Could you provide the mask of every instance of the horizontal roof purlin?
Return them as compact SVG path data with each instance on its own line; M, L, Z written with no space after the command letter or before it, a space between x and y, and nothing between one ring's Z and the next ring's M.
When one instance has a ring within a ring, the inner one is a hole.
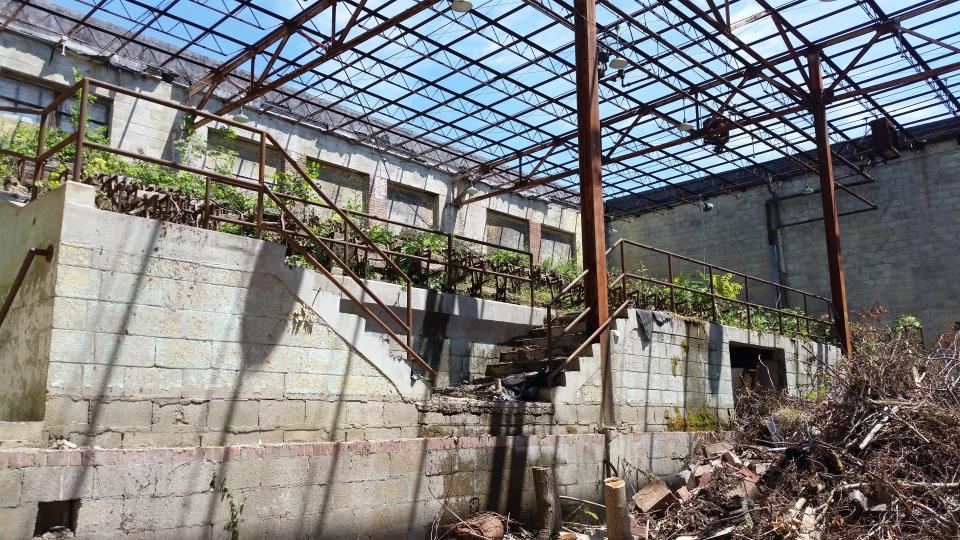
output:
M467 14L453 11L448 0L353 0L309 2L285 14L249 0L165 0L159 3L136 0L31 0L12 19L66 36L103 55L121 57L178 78L195 91L198 103L206 92L228 107L249 99L253 108L275 111L344 135L360 143L485 182L496 188L511 188L575 205L578 201L575 92L571 4L567 0L477 1ZM833 143L852 151L835 156L836 164L868 177L857 158L869 119L887 115L908 141L916 137L917 126L960 116L957 96L958 6L954 0L881 1L755 0L715 1L599 0L597 10L600 51L609 60L623 58L625 69L606 68L601 80L600 109L603 120L604 192L610 211L624 212L623 201L630 200L633 213L699 200L704 195L735 191L800 169L815 170L806 84L807 52L820 49L827 86L839 98L828 110ZM720 150L703 142L704 124L712 117L722 117L733 127L729 141ZM790 167L772 165L786 159ZM679 129L690 123L692 134Z

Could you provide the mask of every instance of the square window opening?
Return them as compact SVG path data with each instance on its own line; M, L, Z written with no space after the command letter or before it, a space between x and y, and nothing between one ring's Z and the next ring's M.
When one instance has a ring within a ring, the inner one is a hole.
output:
M34 530L34 536L39 536L49 532L54 532L54 533L70 531L71 533L76 531L77 517L80 505L80 499L72 500L44 502L39 502L36 520Z
M741 400L746 389L753 392L762 391L783 391L787 388L786 376L785 355L783 349L772 349L731 343L729 347L731 371L735 409L738 414L742 412Z

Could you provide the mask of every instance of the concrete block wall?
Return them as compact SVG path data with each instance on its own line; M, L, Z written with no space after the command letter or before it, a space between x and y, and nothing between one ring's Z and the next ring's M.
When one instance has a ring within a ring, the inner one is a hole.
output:
M383 364L402 370L404 363L383 355L376 366L300 297L305 294L290 284L303 272L285 267L282 247L254 240L96 210L91 187L67 184L81 196L60 209L65 224L59 241L54 303L59 309L51 331L44 426L49 437L63 437L79 444L118 447L223 445L237 443L419 436L417 408L383 372ZM340 298L322 287L313 287L312 301L337 305ZM407 377L405 391L415 385Z
M872 166L867 170L877 181L851 189L879 206L879 210L840 217L841 239L850 309L883 304L892 317L902 313L915 314L924 322L927 339L934 339L958 318L954 300L960 295L960 282L953 277L958 251L948 248L956 243L955 232L960 223L956 209L960 201L960 147L953 138L927 144L920 152L907 152L901 158ZM736 194L711 198L715 210L705 213L692 204L666 211L617 220L613 227L619 231L611 240L621 236L695 258L767 279L773 278L764 204L772 196L763 185ZM830 297L822 220L781 229L781 260L784 284L823 296ZM819 194L780 203L782 225L821 217ZM777 187L778 196L799 193L806 184L817 186L816 178L794 178ZM841 213L864 209L865 204L838 190L838 208ZM641 261L651 265L649 260L628 249L628 266L635 269ZM848 173L838 166L838 177ZM842 181L857 181L856 176Z
M605 437L593 435L475 437L308 443L288 443L224 447L56 450L0 450L0 521L5 539L32 537L39 502L78 500L76 538L230 538L224 527L229 519L229 502L220 499L225 485L236 502L246 501L239 527L242 537L352 539L425 538L441 504L460 515L479 509L496 510L529 524L535 508L531 466L553 467L561 494L601 501ZM661 475L671 475L681 468L697 439L686 433L619 435L611 445L611 461Z
M656 324L650 340L645 339L636 310L630 310L630 316L617 322L616 334L611 338L611 350L614 373L615 402L618 408L618 420L638 431L661 431L669 429L678 416L684 419L691 413L706 410L722 423L726 423L735 417L730 352L731 344L783 351L787 390L794 394L804 391L812 384L813 378L823 367L839 358L839 350L835 347L774 334L754 332L739 328L672 317L662 326Z
M10 310L0 329L0 377L4 382L0 387L0 422L21 422L43 420L43 399L53 320L55 316L54 291L56 261L48 262L43 257L36 257L15 297ZM63 206L64 193L60 192L25 209L0 200L0 224L4 224L0 240L0 304L12 291L13 283L30 249L51 247L58 242L61 222L57 210Z

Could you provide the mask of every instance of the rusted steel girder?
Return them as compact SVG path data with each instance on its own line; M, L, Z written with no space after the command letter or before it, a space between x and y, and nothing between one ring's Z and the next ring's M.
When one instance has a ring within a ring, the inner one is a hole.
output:
M327 8L335 5L335 0L321 0L315 2L285 24L277 28L250 46L245 50L222 64L189 87L188 94L194 94L207 87L215 87L249 60L262 53L273 44L279 41L287 39L301 27ZM278 48L277 53L283 47L282 43Z
M808 58L810 92L811 96L811 111L814 121L818 166L828 261L828 266L834 315L834 325L835 339L847 355L851 350L851 338L848 317L848 309L840 239L840 229L838 212L836 204L836 196L826 108L828 103L824 98L824 87L819 53L812 53Z
M583 257L584 268L587 273L585 277L585 293L586 307L590 309L587 318L587 333L594 332L606 324L609 317L603 195L601 178L602 174L602 148L599 106L599 75L597 57L596 0L576 0L574 4L578 139ZM602 421L613 422L612 391L612 372L607 351L609 334L605 331L600 336L602 384Z
M421 0L412 7L377 25L354 38L345 42L338 41L325 50L323 54L316 58L272 81L249 91L244 96L226 103L215 114L222 116L292 81L318 67L324 63L355 47L357 47L370 39L398 26L408 19L433 6L438 0Z
M640 116L651 114L657 109L685 99L690 99L692 95L705 94L707 90L722 85L727 81L737 79L752 71L762 68L761 64L736 69L717 77L634 108L617 113L601 120L602 126L607 127ZM765 60L766 65L777 66L786 62L791 62L797 57L806 57L813 50L820 50L856 39L861 36L878 32L885 35L896 29L887 22L879 21L832 36L808 46L806 45ZM499 158L485 162L476 168L496 169L521 156L527 156L549 147L564 143L576 136L576 130L570 131ZM937 9L957 2L959 0L939 0L899 15L897 19L899 23L921 16ZM766 115L761 117L761 121L804 110L802 105L782 110L783 115ZM839 101L870 93L854 90L831 101ZM954 69L935 68L928 72L932 77ZM759 122L738 121L742 125L752 125ZM662 146L658 145L658 149L664 149L674 145ZM639 156L651 152L645 148ZM918 80L915 75L906 79ZM885 82L882 88L890 88Z

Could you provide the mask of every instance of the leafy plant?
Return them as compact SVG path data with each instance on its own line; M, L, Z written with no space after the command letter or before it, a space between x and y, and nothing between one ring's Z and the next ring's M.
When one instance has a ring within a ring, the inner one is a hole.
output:
M525 267L529 267L529 258L523 253L515 251L503 249L496 249L487 255L487 260L494 265L509 265Z
M238 540L240 537L240 526L243 521L242 516L246 501L246 497L241 497L239 501L235 500L233 493L224 485L221 492L221 503L225 500L228 502L230 509L230 515L229 519L225 524L223 530L229 532L231 540Z

